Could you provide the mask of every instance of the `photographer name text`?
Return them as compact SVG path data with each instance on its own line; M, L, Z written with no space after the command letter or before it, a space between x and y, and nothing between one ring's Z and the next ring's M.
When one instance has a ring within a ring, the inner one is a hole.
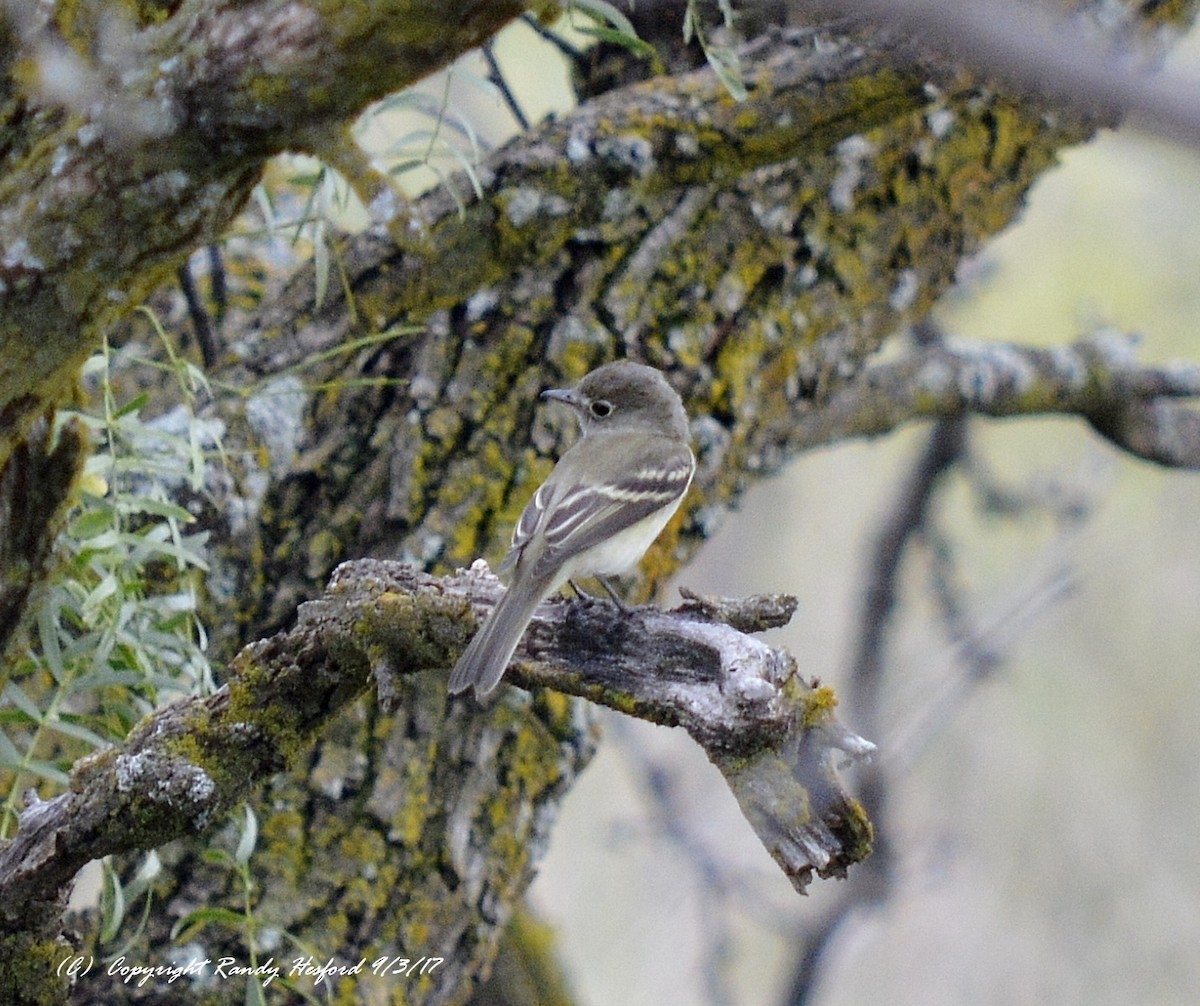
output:
M193 958L185 963L149 965L129 961L125 956L119 956L104 969L109 976L118 978L125 984L143 986L149 982L172 983L181 978L220 980L254 978L267 988L276 978L311 978L315 986L337 978L370 974L376 976L411 976L431 973L444 963L444 958L436 957L409 958L396 956L385 956L370 960L363 958L356 963L339 962L332 958L322 962L310 956L277 962L273 957L260 962L247 964L233 957L207 958ZM87 975L96 964L95 959L85 954L66 958L59 964L58 973L76 978Z

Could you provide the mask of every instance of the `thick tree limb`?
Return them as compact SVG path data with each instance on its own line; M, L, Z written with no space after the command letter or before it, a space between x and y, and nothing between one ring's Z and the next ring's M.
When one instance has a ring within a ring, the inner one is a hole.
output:
M294 628L245 648L234 661L227 685L212 697L175 703L144 720L123 745L77 764L68 793L26 807L16 836L0 850L0 940L37 933L53 942L65 894L77 870L93 858L142 849L206 830L264 781L295 761L321 723L365 689L373 672L383 695L396 697L401 677L432 671L437 685L468 635L467 609L483 614L501 590L483 565L454 577L434 578L401 564L367 560L340 566L323 597L303 605ZM758 835L799 889L812 874L840 874L870 849L870 827L859 807L845 796L834 774L838 761L869 754L873 747L836 723L832 691L805 684L791 657L712 619L724 609L775 624L790 605L770 598L737 603L690 601L674 613L644 607L625 614L606 602L553 600L542 605L519 652L512 682L530 688L549 686L589 697L655 722L684 726L721 769ZM489 824L477 844L473 821L482 809L471 804L469 786L443 822L443 869L457 872L459 898L477 899L503 869L487 851L496 837ZM573 774L589 745L577 730L565 729L559 739L564 774ZM424 947L454 958L459 931L428 920ZM456 718L491 720L469 699L449 703ZM450 761L484 759L485 753L448 754ZM458 981L461 959L445 972Z
M328 390L306 397L301 456L279 481L258 541L237 544L238 577L275 584L270 609L238 614L260 627L276 627L342 558L368 554L452 567L495 554L557 445L534 411L539 390L621 354L669 369L693 417L702 461L690 507L648 557L649 582L660 581L712 526L753 473L777 468L796 418L834 393L897 328L920 319L951 282L962 254L1012 218L1027 187L1063 143L1083 138L1091 126L1007 99L946 68L914 62L910 46L889 36L874 41L815 32L761 39L747 65L748 102L732 104L710 70L661 79L606 94L495 153L482 168L483 197L461 213L446 192L430 193L413 210L428 234L425 248L397 248L382 228L355 240L344 254L349 297L313 307L311 276L302 276L237 339L247 367L223 376L240 385L326 355L303 372L308 383ZM354 355L335 355L339 344L395 327L398 336ZM246 568L247 554L264 556L264 570ZM347 417L372 437L347 436Z
M766 627L787 623L796 602L775 597L709 601L690 596L679 609L637 608L628 616L608 603L548 601L553 616L536 618L518 652L531 660L510 675L515 683L555 687L653 722L685 728L721 770L753 828L797 889L803 891L813 871L822 876L838 875L870 850L871 825L842 791L833 773L837 763L867 756L874 746L843 728L832 715L836 700L830 689L808 684L798 675L794 659L719 621L722 617ZM490 574L475 592L495 599L499 596ZM486 567L476 563L470 574L480 576Z
M198 244L218 237L242 205L267 158L286 149L320 149L369 103L437 70L529 8L548 13L555 4L498 0L469 4L375 0L369 3L187 0L157 24L158 4L145 12L149 25L135 24L125 5L111 5L103 16L87 5L52 8L20 0L0 4L0 73L6 77L0 122L5 137L0 153L0 364L0 466L22 430L67 393L82 359L96 347L103 326L143 301Z
M53 421L44 419L37 423L0 471L0 571L0 667L27 614L27 601L43 580L56 536L66 515L66 500L78 466L89 447L85 431L76 423L66 424L56 439ZM0 682L6 680L6 675L0 672Z

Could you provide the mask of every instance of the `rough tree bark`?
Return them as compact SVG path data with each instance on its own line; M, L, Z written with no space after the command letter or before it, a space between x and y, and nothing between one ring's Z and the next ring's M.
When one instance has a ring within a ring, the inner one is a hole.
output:
M694 492L646 561L637 590L643 599L694 550L750 479L775 469L788 454L830 436L876 433L906 418L948 411L1074 411L1145 456L1159 453L1152 428L1133 436L1111 418L1111 385L1042 359L988 397L970 377L1012 361L944 356L940 369L893 370L892 412L881 416L876 392L889 374L863 366L891 334L922 317L951 283L959 260L1013 220L1029 187L1064 145L1084 140L1098 124L1087 115L999 88L885 29L843 25L765 34L745 51L748 100L735 103L709 70L681 72L603 94L495 152L479 170L484 192L463 211L441 190L339 249L347 283L318 308L307 272L226 337L221 380L258 391L212 405L251 446L274 402L300 402L303 428L261 462L248 450L241 475L265 475L266 492L245 498L256 519L235 529L219 507L207 519L223 543L214 560L229 592L213 599L220 653L282 630L342 560L370 554L438 572L501 553L510 526L560 444L535 408L536 392L622 354L666 369L692 414L699 466ZM0 208L4 260L0 382L6 449L0 552L27 560L3 610L19 611L37 581L78 449L39 441L37 422L62 395L76 363L125 305L141 298L194 246L222 230L270 153L287 146L318 150L355 174L338 129L366 102L431 69L515 15L522 4L474 4L469 17L401 4L258 3L133 6L119 55L63 56L90 21L43 25L18 2L4 8L6 165ZM302 957L301 945L344 961L452 947L452 965L382 986L382 994L416 1002L458 1002L494 954L498 935L533 871L557 803L594 743L587 707L547 690L509 690L489 708L446 703L442 678L470 623L460 602L459 619L422 626L407 646L414 676L383 676L390 712L373 699L324 701L299 730L287 718L312 703L311 682L292 676L293 699L269 701L242 657L235 693L271 738L290 738L272 757L244 761L176 748L172 760L141 759L132 794L187 794L196 771L260 785L253 891L191 839L167 845L150 917L129 956L148 964L168 961L172 922L201 904L253 910L257 933L214 924L189 936L209 955ZM14 1000L61 1001L57 903L35 913L5 913L2 970ZM81 73L134 77L138 86L84 110L18 71L17 52L77 61ZM103 815L89 825L91 848L130 851L216 824L181 796L174 828L137 830ZM75 983L73 1002L178 1001L179 984L134 985L95 973ZM1183 380L1137 385L1147 410L1195 389ZM16 842L31 842L51 808L32 805ZM77 919L82 953L98 954L94 918ZM355 336L394 335L345 355L329 353ZM905 380L951 374L904 402ZM242 1001L233 983L206 988L206 1001ZM1146 17L1190 17L1186 5L1149 5ZM33 477L41 490L35 519L18 487ZM77 770L81 789L117 756ZM355 663L361 691L382 660ZM345 978L338 993L365 992L369 979ZM112 125L134 108L132 134ZM166 123L149 110L165 92ZM290 96L301 82L311 106Z

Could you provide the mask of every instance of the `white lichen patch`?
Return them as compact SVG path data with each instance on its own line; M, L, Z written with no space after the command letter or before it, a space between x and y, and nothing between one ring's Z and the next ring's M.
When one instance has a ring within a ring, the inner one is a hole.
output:
M865 167L875 152L875 147L864 135L857 134L844 138L834 149L839 167L830 185L829 200L833 208L840 212L846 212L853 207L855 193L863 181Z
M561 196L533 187L523 186L506 190L503 194L506 215L510 223L515 227L523 227L540 217L565 217L570 211L571 207L569 202Z
M117 791L122 794L139 793L152 802L165 804L173 808L204 807L212 798L216 788L214 781L202 768L180 759L169 759L154 751L142 751L118 756L114 766Z
M595 141L594 147L596 154L609 163L630 171L642 177L649 175L655 166L652 145L646 138L635 133L631 133Z
M294 375L284 375L267 382L246 401L245 410L246 419L261 441L267 452L271 471L279 473L289 471L296 455L300 439L304 431L303 417L308 398L300 379Z

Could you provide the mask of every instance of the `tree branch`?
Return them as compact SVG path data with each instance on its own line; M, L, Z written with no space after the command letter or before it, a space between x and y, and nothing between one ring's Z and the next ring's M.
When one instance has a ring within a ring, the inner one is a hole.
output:
M28 614L27 601L43 580L56 538L66 517L69 493L78 466L90 447L86 432L79 423L66 423L55 437L53 420L43 419L35 423L29 434L0 469L0 582L0 668L5 667L5 658ZM0 679L7 680L7 674L0 674Z
M142 301L199 243L217 238L240 209L267 158L286 149L315 149L366 106L444 66L526 10L554 11L554 2L503 0L470 4L374 0L349 6L327 0L306 4L277 0L183 2L163 22L139 26L117 5L97 24L90 6L53 9L20 0L0 4L0 35L5 43L0 70L8 79L0 120L5 139L0 156L0 348L0 466L22 430L67 392L82 359L96 346L102 327Z
M242 649L230 668L229 681L216 695L173 704L142 721L122 746L90 757L75 766L68 793L27 806L15 838L0 850L0 938L16 933L52 939L74 874L92 858L144 849L208 829L261 783L297 760L314 732L365 689L373 673L385 704L395 700L407 675L448 668L469 634L468 609L484 615L500 594L499 582L481 564L453 577L435 578L402 564L365 560L339 566L323 597L302 606L294 627ZM693 598L673 612L641 607L626 615L605 601L552 599L541 606L519 651L509 680L529 690L548 687L589 698L654 722L684 727L721 770L760 839L799 890L813 873L838 876L870 851L871 827L835 777L837 763L869 754L873 747L836 722L832 690L805 683L790 656L715 620L725 611L762 626L784 622L794 606L777 598L711 603ZM446 821L447 868L458 873L469 906L480 890L479 879L501 868L487 852L495 837L489 823L477 846L473 833L474 808ZM489 723L502 706L480 710L472 700L454 700L442 712ZM453 951L458 930L430 933L426 945ZM564 773L572 776L587 745L574 738L563 749L575 753Z
M1124 451L1164 466L1200 469L1200 414L1180 403L1180 399L1200 399L1200 365L1138 366L1132 355L1134 341L1106 332L1066 346L1046 349L999 344L947 342L913 348L898 359L869 366L832 396L826 404L803 412L788 434L788 449L801 450L851 437L880 435L914 419L946 418L974 414L1000 418L1054 414L1080 416Z
M542 387L576 379L589 367L622 354L667 369L694 417L702 464L678 535L664 535L643 567L651 584L663 579L699 542L711 512L719 511L756 472L777 468L795 420L833 393L898 328L920 319L952 281L961 254L1014 215L1028 186L1062 144L1083 138L1091 125L1016 104L949 70L915 62L906 43L812 33L761 39L745 69L750 99L733 104L709 70L611 91L496 152L479 171L484 195L461 212L445 191L431 192L413 208L427 235L424 247L398 249L381 228L353 240L343 254L348 294L313 306L311 274L303 274L243 332L228 333L245 352L245 366L220 376L237 385L303 365L306 384L327 390L307 396L301 458L280 481L258 542L237 545L235 578L274 583L273 610L239 613L237 623L274 629L340 558L368 554L452 567L495 555L557 442L532 410ZM395 326L398 334L362 353L339 355L337 347ZM347 415L372 438L346 436ZM247 569L246 555L263 555L265 569Z
M1113 121L1128 115L1130 124L1192 147L1200 146L1200 83L1194 73L1152 72L1165 39L1186 28L1195 10L1194 2L1168 4L1148 3L1085 3L1068 5L1044 0L963 0L959 2L927 0L828 0L825 6L859 16L867 14L897 26L981 72L1002 80L1013 90L1052 97L1062 105Z

